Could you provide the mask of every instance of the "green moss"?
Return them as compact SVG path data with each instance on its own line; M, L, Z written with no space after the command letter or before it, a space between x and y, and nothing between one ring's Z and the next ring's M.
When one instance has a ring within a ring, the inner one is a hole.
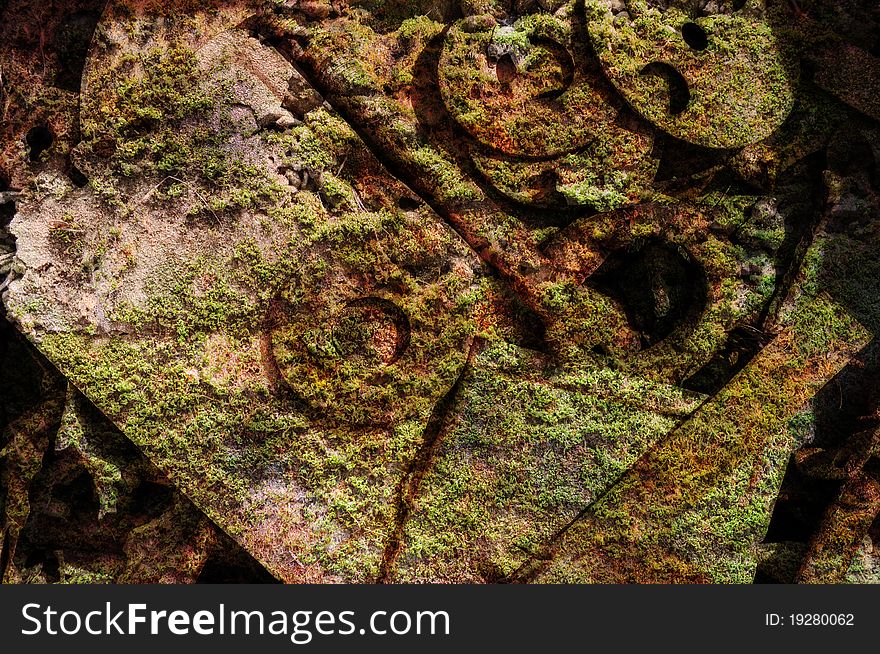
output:
M469 317L480 291L465 273L476 265L448 230L419 212L365 211L359 206L350 177L338 169L323 176L319 192L301 191L276 206L262 234L241 233L228 249L174 256L148 273L146 298L115 305L108 318L123 329L110 338L93 337L85 331L44 335L41 348L188 495L226 530L239 536L270 561L276 543L247 541L258 536L264 519L277 530L307 528L300 560L318 565L333 578L358 579L378 572L379 560L395 517L396 490L424 437L425 424L438 398L453 384L467 356L467 340L476 330ZM404 312L412 332L404 358L374 370L339 355L329 361L318 352L285 358L281 342L296 350L311 332L333 331L336 312L360 296L386 297ZM318 114L313 125L294 134L287 143L312 141L342 158L365 161L364 151L346 127L331 116ZM270 305L280 298L290 311L305 305L304 328L289 330L284 320L267 320ZM277 489L300 493L301 518L273 508ZM267 330L282 380L275 380L267 371L264 349ZM322 314L317 297L332 300L338 307ZM442 270L437 261L458 261L456 271ZM112 469L98 471L111 482ZM380 204L394 206L396 194Z
M699 581L745 583L753 578L756 563L752 546L762 538L789 456L799 446L798 431L790 428L807 400L848 362L849 356L867 341L865 330L826 298L819 297L799 306L803 316L790 315L789 326L717 395L700 407L687 422L642 458L600 502L562 538L559 556L538 579L545 581Z
M444 26L426 15L405 19L400 25L396 33L397 38L405 42L410 43L414 41L421 43L425 42L438 33Z
M413 163L421 169L427 177L426 181L436 188L442 201L452 203L453 205L478 200L481 195L478 188L470 180L466 179L455 165L430 146L425 146L418 149L411 154Z
M414 582L442 579L476 581L512 573L531 555L539 554L549 538L604 492L655 440L672 429L700 400L677 389L625 377L606 369L592 369L575 376L553 373L538 356L505 343L493 343L480 353L465 380L434 462L423 481L406 529L406 542L395 581Z
M785 120L792 108L798 71L790 52L778 45L772 27L762 17L749 12L722 13L697 20L711 36L708 47L697 56L675 32L693 18L680 8L670 7L664 11L640 2L630 8L631 21L615 17L605 4L591 0L585 4L591 39L606 74L634 108L654 124L679 138L717 148L738 147L757 142L768 136ZM661 61L673 65L688 81L690 97L686 110L674 114L669 111L668 85L660 76L640 74L647 64Z
M110 584L115 582L114 575L108 572L92 571L65 562L60 568L59 573L61 578L59 583L68 584Z
M99 70L90 82L90 92L83 105L83 142L80 146L80 160L89 162L90 185L108 205L119 208L123 215L137 210L126 202L126 183L128 179L155 180L154 188L139 202L188 203L191 217L207 216L215 220L222 214L276 204L283 190L262 171L226 148L233 126L228 116L231 104L231 80L202 69L195 51L179 45L173 45L167 49L156 49L125 56L114 66Z

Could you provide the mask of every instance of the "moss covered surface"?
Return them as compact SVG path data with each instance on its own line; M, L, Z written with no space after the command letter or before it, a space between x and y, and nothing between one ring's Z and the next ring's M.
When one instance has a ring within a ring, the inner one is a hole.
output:
M806 404L866 341L857 321L876 331L874 220L864 180L836 160L832 135L854 121L853 112L805 81L808 94L795 99L796 74L779 16L744 12L707 18L630 1L625 16L603 1L543 3L514 17L503 3L244 3L127 3L119 0L105 12L86 66L76 134L63 131L76 111L72 96L28 93L17 70L14 107L43 106L59 138L40 160L31 163L12 228L20 245L6 307L23 332L194 504L282 579L291 581L750 580L788 457L819 421ZM88 431L71 399L58 436L92 481L99 520L123 506L133 483L99 430ZM169 564L190 576L205 563L208 522L179 502L160 519L138 527L134 555L159 578L171 573L146 554L149 543L176 539L175 522L186 526L182 554ZM816 560L816 577L870 574L863 543L867 512L848 521L828 512L827 544L775 548ZM641 72L657 60L672 62L691 86L686 110L669 115L670 80ZM71 560L60 575L67 581L119 578L121 561L101 567ZM36 470L37 449L19 462L8 507L15 510ZM682 40L689 21L710 35L699 54Z
M691 15L687 9L674 6L664 10L644 0L627 1L625 11L613 11L611 2L589 0L585 3L590 35L597 55L608 77L636 109L653 123L677 137L712 147L731 148L757 142L768 136L785 120L793 105L798 73L790 52L778 43L770 22L755 2L737 12L723 12L703 17ZM707 42L701 48L686 42L687 25L695 29ZM686 82L686 97L678 101L675 74Z
M607 370L593 369L577 374L554 373L547 361L526 350L500 343L488 347L474 359L472 371L462 381L462 387L430 469L422 481L418 495L411 499L413 506L394 580L404 582L440 580L480 582L501 580L512 574L531 556L540 554L546 543L598 497L656 441L682 421L700 402L702 397Z
M90 72L91 93L79 156L92 163L90 189L49 196L35 193L29 201L52 214L42 229L43 252L88 264L53 290L34 275L21 280L34 294L25 302L9 301L9 308L47 356L210 516L249 547L283 578L356 580L375 576L394 514L394 491L420 444L431 409L457 379L476 327L469 317L480 299L477 261L427 209L405 212L396 207L406 189L382 170L346 124L321 107L286 131L246 131L226 118L256 90L233 75L243 64L235 48L193 50L173 23L143 36L149 42L169 42L173 47L135 57L113 57ZM112 506L114 469L97 470L103 505ZM287 534L292 547L278 549L278 534ZM385 305L401 324L383 323ZM282 176L285 170L299 173L297 187ZM46 308L56 322L45 333ZM56 296L53 306L32 298ZM379 305L375 315L356 308ZM99 198L101 210L84 209ZM150 26L140 18L135 31Z
M860 325L840 315L839 308L820 296L792 307L788 327L715 397L703 404L690 420L641 458L610 492L591 508L587 516L566 532L557 544L560 553L549 565L535 573L539 581L637 582L641 581L743 583L754 578L756 563L751 549L768 522L774 496L781 482L782 463L798 445L796 432L788 427L804 404L826 380L842 368L850 356L867 342L869 336Z

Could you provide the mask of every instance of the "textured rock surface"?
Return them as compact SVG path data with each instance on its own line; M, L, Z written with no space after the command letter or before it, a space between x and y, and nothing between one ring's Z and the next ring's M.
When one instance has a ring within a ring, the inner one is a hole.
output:
M878 20L868 3L671 2L337 2L88 0L40 4L9 0L0 25L3 123L0 197L5 409L0 454L3 578L10 582L283 580L289 582L864 581L878 578L877 426L880 136L876 123Z

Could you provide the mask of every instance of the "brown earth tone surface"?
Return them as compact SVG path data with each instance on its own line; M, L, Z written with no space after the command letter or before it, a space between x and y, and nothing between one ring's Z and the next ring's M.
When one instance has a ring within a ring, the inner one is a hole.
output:
M573 582L856 583L880 581L879 334L880 330L880 11L864 0L490 0L383 2L368 0L0 0L0 578L6 583L381 582L569 583Z

